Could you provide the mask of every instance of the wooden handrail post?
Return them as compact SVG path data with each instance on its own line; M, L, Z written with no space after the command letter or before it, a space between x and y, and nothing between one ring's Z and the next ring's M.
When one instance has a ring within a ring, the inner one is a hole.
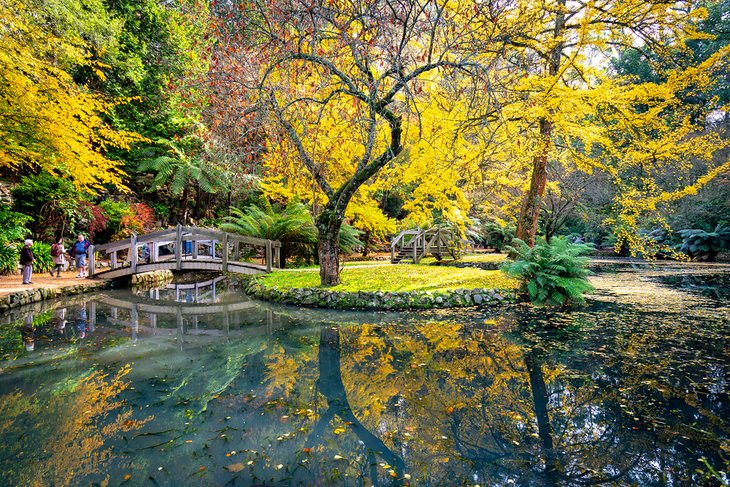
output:
M136 233L133 233L130 240L130 255L131 269L132 273L136 273L137 269L138 262L137 243L137 237Z
M281 267L280 263L281 257L281 246L280 242L277 241L275 246L274 247L274 266L275 268L279 268Z
M89 277L93 277L95 272L95 267L96 261L95 256L94 245L90 245L88 249L89 259L88 267L88 271Z
M192 257L193 259L197 259L198 257L198 242L195 240L193 240L192 243Z
M265 248L265 257L266 269L269 274L272 270L272 242L269 240L267 240Z
M182 226L178 223L176 234L175 252L176 262L176 268L178 271L181 270L182 258Z
M222 271L225 272L228 270L228 250L229 252L228 243L228 234L223 232L222 245L222 249L221 253L222 255Z

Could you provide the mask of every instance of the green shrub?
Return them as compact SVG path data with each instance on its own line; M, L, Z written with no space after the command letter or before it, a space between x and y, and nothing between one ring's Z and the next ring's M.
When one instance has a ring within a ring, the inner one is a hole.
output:
M498 252L501 252L506 243L510 242L514 238L515 230L514 226L492 220L486 220L481 225L481 232L485 244L493 248Z
M300 257L305 258L310 254L312 246L317 242L317 231L309 212L303 204L296 200L292 200L284 207L274 207L267 200L262 198L257 205L250 205L242 210L234 207L229 208L232 215L226 218L227 222L219 226L222 230L248 236L280 241L282 245L280 266L284 268L287 258L292 257Z
M718 225L713 232L708 232L701 229L685 229L678 232L684 239L682 244L680 250L693 258L710 261L714 261L718 253L723 250L730 249L730 225L724 222Z
M50 255L51 247L50 245L39 241L34 241L31 247L35 260L33 264L33 268L34 272L49 272L52 268L54 266L52 258Z
M125 202L119 202L112 200L104 200L98 205L102 210L103 214L107 219L105 231L97 233L95 241L109 241L113 239L112 237L120 232L121 224L123 218L132 214L131 206Z
M19 252L15 245L0 243L0 275L12 275L17 273L19 262Z
M22 241L26 235L30 233L25 225L31 221L31 217L11 210L10 206L6 204L0 204L0 244L13 244Z
M79 203L81 195L69 180L60 178L45 172L34 175L23 177L18 185L11 192L13 199L14 209L23 214L31 216L34 220L29 224L35 235L45 235L51 238L58 233L65 233L71 231L82 216L79 210Z
M553 237L548 245L543 238L539 238L535 246L531 248L521 240L516 239L512 242L517 246L507 246L508 251L516 253L517 257L515 261L504 265L502 269L511 276L519 279L522 283L522 291L528 293L532 302L539 305L564 305L579 304L584 302L583 293L593 290L586 278L589 273L586 267L589 259L581 256L592 251L590 245L569 243L564 237Z

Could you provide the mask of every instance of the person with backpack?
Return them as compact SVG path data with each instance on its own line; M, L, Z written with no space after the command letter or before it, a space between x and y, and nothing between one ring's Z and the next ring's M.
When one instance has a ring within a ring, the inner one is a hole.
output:
M32 276L32 265L34 261L34 255L31 246L33 242L31 239L27 239L24 246L20 252L20 264L22 267L22 274L23 284L33 284L31 280Z
M77 240L72 247L71 251L71 255L75 260L76 267L78 271L76 278L82 278L87 276L86 267L87 250L90 245L89 241L85 239L84 234L79 234Z
M57 277L61 277L61 272L65 266L66 262L65 255L66 249L64 248L63 241L62 237L59 237L55 243L51 245L50 256L52 257L54 265L50 272L50 273L53 278L55 272Z

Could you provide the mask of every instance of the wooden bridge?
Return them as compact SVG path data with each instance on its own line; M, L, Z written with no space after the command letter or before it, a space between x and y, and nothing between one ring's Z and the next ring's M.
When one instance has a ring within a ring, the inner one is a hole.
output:
M158 270L196 271L212 271L251 274L267 273L279 265L281 242L233 234L217 230L177 225L177 227L104 244L89 247L88 252L89 257L88 268L90 277L96 276L110 278L114 278Z
M429 254L434 255L439 261L445 255L468 246L470 242L460 239L454 230L435 227L427 230L404 230L391 241L391 263L400 263L406 261L414 263L418 263L424 257Z

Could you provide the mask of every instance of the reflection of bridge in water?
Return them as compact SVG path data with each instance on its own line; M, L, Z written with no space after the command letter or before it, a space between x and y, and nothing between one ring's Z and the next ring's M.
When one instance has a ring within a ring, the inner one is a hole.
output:
M208 303L212 304L218 302L220 295L218 288L220 284L227 279L223 276L219 276L206 281L191 283L175 283L167 284L165 288L155 287L147 291L137 292L136 294L141 296L146 295L151 299L159 301L172 301L180 303Z
M246 335L252 332L248 325L242 327L241 324L251 324L253 315L261 315L257 323L271 328L273 321L273 314L271 310L261 308L260 304L241 296L242 301L226 303L218 302L207 303L197 302L185 302L183 292L188 291L197 292L197 298L217 299L216 285L223 277L206 282L194 284L172 285L167 289L147 291L154 297L166 293L179 296L182 301L163 300L157 301L143 297L126 297L122 299L103 293L93 296L87 303L89 310L89 323L92 327L106 323L127 329L135 342L139 336L153 336L176 337L181 351L185 336L213 337L224 337ZM201 294L200 289L210 288Z

